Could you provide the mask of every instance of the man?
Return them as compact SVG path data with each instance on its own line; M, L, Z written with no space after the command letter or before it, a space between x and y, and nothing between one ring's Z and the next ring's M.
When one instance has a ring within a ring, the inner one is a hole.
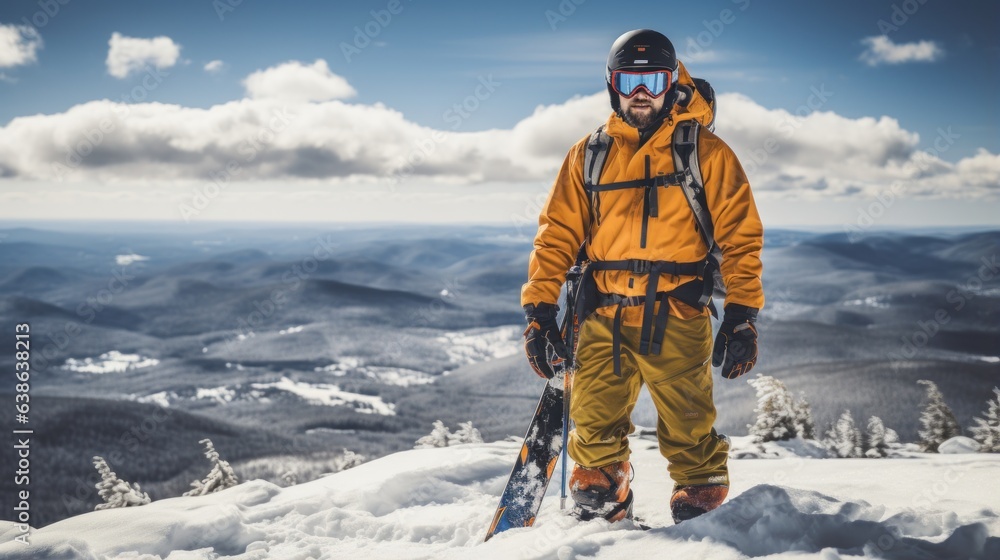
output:
M628 436L634 429L630 417L642 385L646 384L658 413L657 438L675 486L669 505L676 523L718 508L728 492L728 440L713 429L716 413L712 395L712 365L722 366L722 376L732 379L750 371L757 358L755 318L764 301L761 280L762 227L745 173L730 148L712 133L714 95L707 84L695 82L677 60L671 42L653 30L636 30L623 34L613 45L607 61L606 80L613 112L603 128L607 139L603 168L586 174L602 149L587 136L570 149L543 209L521 297L528 321L525 346L530 364L541 377L553 376L552 364L569 357L556 322L558 296L566 273L584 242L590 280L596 291L596 312L581 317L570 415L576 427L569 437L568 452L576 464L569 482L580 518L602 517L614 521L632 516ZM703 192L678 186L686 180L674 156L677 128L682 137L693 129ZM710 319L713 265L719 268L726 290L724 320L713 345ZM702 200L709 223L699 221L693 201Z

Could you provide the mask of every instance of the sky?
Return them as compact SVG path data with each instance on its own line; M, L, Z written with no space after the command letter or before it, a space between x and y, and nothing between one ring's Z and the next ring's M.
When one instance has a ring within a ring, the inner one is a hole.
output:
M36 0L0 4L0 220L315 221L340 222L533 223L568 148L609 116L603 69L611 42L626 30L647 26L667 34L691 74L710 80L718 93L717 133L733 148L747 170L765 225L863 228L1000 224L1000 117L1000 5L994 2L924 0L824 2L737 0L694 2L608 2L576 0L468 4L403 0L336 2L219 0L140 2Z

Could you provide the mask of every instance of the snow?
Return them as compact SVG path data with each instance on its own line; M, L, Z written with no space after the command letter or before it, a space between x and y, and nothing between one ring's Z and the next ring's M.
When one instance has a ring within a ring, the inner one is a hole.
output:
M198 388L196 391L195 399L206 399L213 400L219 404L228 404L235 398L236 394L235 390L222 386L212 388Z
M767 306L761 310L761 314L759 317L765 317L771 320L780 319L784 319L807 314L816 310L819 306L812 304L802 303L790 301L780 301L768 302Z
M319 434L353 434L357 432L357 430L351 429L339 429L323 427L315 428L307 429L304 433L308 435Z
M110 373L118 373L151 367L159 364L159 359L143 357L137 354L125 354L115 350L102 354L97 358L86 358L79 360L72 358L67 359L62 368L66 370L85 373L101 374Z
M279 336L280 335L295 334L303 331L305 327L303 326L293 326L295 327L290 327L286 329L282 329L278 331Z
M944 454L957 454L978 453L980 448L980 444L971 438L963 436L955 436L943 442L939 445L938 452Z
M877 308L889 308L890 306L887 297L881 296L869 296L862 299L856 299L844 301L842 305L849 306L863 306Z
M170 406L171 399L177 399L178 395L174 392L161 391L150 395L138 396L134 394L129 395L130 398L138 402L156 404L165 408Z
M447 332L437 338L438 342L442 343L450 361L454 364L460 366L511 356L521 351L523 343L522 339L523 327L516 325L509 325L496 328L474 329L465 331Z
M385 402L378 396L365 395L343 391L336 385L322 384L312 384L304 382L298 382L283 376L280 381L269 383L254 383L250 385L256 389L276 389L294 394L311 404L330 406L352 406L356 412L386 415L395 415L395 405Z
M414 385L421 385L433 383L435 381L435 377L420 371L403 368L368 366L362 370L364 375L383 384L406 387Z
M135 262L137 262L149 260L149 257L148 257L133 253L128 254L116 255L115 260L117 265L122 266L127 266Z
M558 509L559 468L534 527L507 531L483 544L482 540L521 443L509 441L400 452L317 480L284 488L256 479L208 496L162 499L141 507L95 511L30 531L31 547L8 541L18 532L14 523L0 524L0 556L6 559L101 558L155 560L226 558L257 559L355 558L508 560L512 558L607 559L656 557L730 559L761 557L782 559L898 558L1000 558L1000 486L995 483L1000 470L1000 454L914 454L914 458L854 459L816 459L790 455L770 460L734 459L729 462L732 485L729 500L717 511L673 527L666 501L672 486L655 442L633 438L635 513L655 529L641 532L631 521L611 524L601 520L580 523Z
M352 374L370 379L382 384L406 387L414 385L420 385L429 384L435 382L435 377L421 371L406 368L366 365L364 358L346 356L339 358L337 362L323 367L317 367L313 370L317 372L329 373L337 377L341 377Z
M314 368L314 371L329 373L336 376L343 376L353 371L362 367L365 363L363 358L347 356L342 356L336 362L326 366Z
M833 457L828 448L818 441L795 438L788 440L766 442L760 443L756 442L754 436L726 436L730 441L730 457L742 459L775 459L801 457L820 458ZM655 442L655 431L652 438Z
M143 396L132 394L128 398L140 402L151 403L166 407L180 400L210 400L219 405L227 405L236 401L255 400L259 402L269 402L269 398L264 393L269 390L287 392L295 395L311 404L325 406L348 406L358 413L371 414L395 415L394 404L384 402L380 397L342 391L337 385L315 384L295 381L283 376L280 381L268 383L252 383L248 385L238 384L232 387L226 386L196 388L191 392L180 394L174 391L163 391ZM236 369L243 369L238 364Z

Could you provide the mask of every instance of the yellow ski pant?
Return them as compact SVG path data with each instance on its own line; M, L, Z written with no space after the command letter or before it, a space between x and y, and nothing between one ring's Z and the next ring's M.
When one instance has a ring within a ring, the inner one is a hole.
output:
M628 460L630 453L627 436L634 430L631 415L643 384L647 386L658 413L657 435L661 454L668 460L668 471L677 486L712 483L728 484L728 441L718 435L713 427L716 415L712 391L711 353L713 344L710 318L706 315L686 320L670 316L660 355L642 355L638 354L640 327L621 326L621 351L622 377L615 376L613 369L613 319L593 313L581 325L577 354L577 370L574 376L570 413L576 428L569 434L568 453L577 464L586 467L597 467Z

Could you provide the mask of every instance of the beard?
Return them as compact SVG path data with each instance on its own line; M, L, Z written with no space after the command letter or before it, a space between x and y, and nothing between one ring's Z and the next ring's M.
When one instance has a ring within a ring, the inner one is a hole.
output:
M660 116L660 112L652 110L652 106L650 105L650 109L639 112L630 107L629 109L623 112L623 120L629 125L638 129L643 129L654 123Z

